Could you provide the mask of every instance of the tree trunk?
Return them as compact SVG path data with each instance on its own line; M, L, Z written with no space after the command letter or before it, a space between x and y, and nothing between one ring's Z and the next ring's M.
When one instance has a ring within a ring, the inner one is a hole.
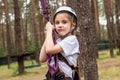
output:
M112 1L110 0L104 0L105 14L106 14L107 24L108 35L109 41L110 53L110 57L114 57L113 49L113 45L114 35L113 36L114 32L113 34L114 30L113 32L114 28L113 30L114 26L113 23L114 25L113 21L114 23L113 19L112 6Z
M67 3L69 3L68 5L73 7L77 12L78 18L78 27L80 28L78 28L80 32L80 36L79 34L78 38L80 46L80 57L79 59L80 69L82 69L84 80L98 80L98 69L96 59L96 54L98 53L97 48L96 44L97 45L96 33L95 26L93 22L94 22L93 20L93 16L91 12L92 12L91 9L90 2L87 0L77 0L71 1L73 0L67 0ZM74 5L71 5L72 4Z
M9 16L8 13L8 9L9 11L8 6L7 0L3 0L4 4L5 13L6 21L5 19L6 25L6 30L7 44L7 54L10 55L12 52L12 47L10 33L10 24L9 26L10 22ZM10 68L10 58L8 55L8 68Z
M100 39L100 25L99 25L99 16L98 15L97 1L96 0L91 0L91 11L92 11L93 24L95 27L96 28L96 32L95 33L96 33L96 38L97 38L97 41L96 42ZM98 58L99 57L99 54L98 53L96 54L96 58ZM97 44L97 43L96 43ZM97 46L97 45L96 46ZM98 50L97 50L98 51Z
M36 12L35 4L34 0L31 0L32 12L32 16L33 24L32 22L33 25L34 35L35 49L36 56L36 60L39 64L39 51L38 38L38 33L37 29L38 27L36 18L36 14L35 16Z
M2 43L4 50L6 49L5 42L5 32L3 22L1 26L2 28ZM9 61L8 63L8 69L9 67Z
M79 15L78 18L80 18L80 22L78 24L80 27L80 39L79 37L80 43L80 47L81 57L80 55L81 59L80 60L83 66L84 80L98 80L98 69L96 59L96 54L99 52L97 51L96 32L94 22L93 16L91 12L93 11L90 11L91 9L89 1L85 0L79 0L78 3L78 10L76 11L79 11Z
M76 11L77 11L77 0L66 0L67 5L71 7Z
M24 23L24 31L23 29L24 33L23 31L24 35L23 33L24 39L24 51L27 51L28 46L27 43L28 41L27 30L28 32L27 27L27 13L28 15L27 10L27 1L24 3L26 4L25 11L25 17L24 21L26 21L22 23Z
M15 42L17 54L22 54L22 44L21 31L20 19L21 15L20 16L21 11L20 13L19 1L17 0L13 0L14 2L14 8L15 20L15 24L14 28L15 32ZM24 73L24 62L23 55L22 57L18 57L18 61L19 73L20 74Z
M91 0L91 7L92 11L94 14L94 20L96 28L96 32L97 34L96 33L97 39L98 41L100 38L100 31L99 18L98 9L97 0Z
M38 28L39 34L40 46L41 47L44 41L44 31L43 18L44 18L42 14L42 10L40 9L39 8L39 1L36 2L37 6L37 7L39 10L37 17L37 19L39 22L38 21L39 26L38 24L39 28L38 26L39 30Z
M120 18L119 20L120 16L120 0L115 0L115 8L116 20L117 32L117 36L118 44L117 42L119 50L120 53Z

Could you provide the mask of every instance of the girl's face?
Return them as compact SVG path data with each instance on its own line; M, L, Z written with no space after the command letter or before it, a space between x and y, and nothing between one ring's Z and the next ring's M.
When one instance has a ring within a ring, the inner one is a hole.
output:
M58 13L55 18L55 24L56 30L60 37L63 38L67 36L65 35L71 35L71 33L69 33L71 30L72 22L69 14L65 13Z

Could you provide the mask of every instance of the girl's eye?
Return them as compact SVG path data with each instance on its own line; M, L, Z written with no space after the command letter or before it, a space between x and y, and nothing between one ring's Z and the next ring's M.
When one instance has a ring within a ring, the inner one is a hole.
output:
M62 21L63 24L66 24L68 22L66 21Z
M58 22L57 20L55 23L56 25L60 23Z

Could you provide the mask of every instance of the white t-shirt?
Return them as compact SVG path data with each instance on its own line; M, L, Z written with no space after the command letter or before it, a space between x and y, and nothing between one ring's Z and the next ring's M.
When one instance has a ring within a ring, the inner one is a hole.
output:
M61 54L66 58L70 65L74 65L75 68L77 65L77 59L79 55L77 54L80 53L79 48L79 44L77 39L76 36L72 35L70 36L69 36L63 39L64 40L59 39L61 38L57 39L57 44L59 44L63 50L63 52ZM68 76L72 78L72 69L65 63L59 60L58 64L59 62L59 66L60 70L61 70Z

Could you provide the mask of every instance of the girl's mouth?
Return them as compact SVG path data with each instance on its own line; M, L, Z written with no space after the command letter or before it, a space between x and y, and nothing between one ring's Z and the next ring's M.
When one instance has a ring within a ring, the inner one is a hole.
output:
M62 29L58 29L59 32L64 31Z

